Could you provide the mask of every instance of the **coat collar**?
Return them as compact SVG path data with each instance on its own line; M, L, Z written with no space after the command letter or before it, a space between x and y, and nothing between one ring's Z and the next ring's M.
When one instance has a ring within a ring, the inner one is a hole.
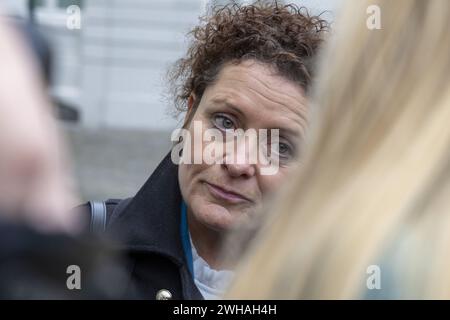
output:
M125 250L132 252L144 252L166 256L179 267L184 299L204 299L196 286L189 270L183 249L180 231L181 217L181 204L182 198L178 178L178 167L171 159L171 151L164 158L147 181L121 212L111 217L108 228L116 238L118 238Z
M181 202L182 198L178 180L178 165L174 164L171 159L170 151L158 166L150 177L128 204L122 212L115 216L111 216L111 221L109 227L120 240L120 242L130 250L149 251L167 256L180 266L185 263L184 254L181 241L180 230L181 216L180 218Z

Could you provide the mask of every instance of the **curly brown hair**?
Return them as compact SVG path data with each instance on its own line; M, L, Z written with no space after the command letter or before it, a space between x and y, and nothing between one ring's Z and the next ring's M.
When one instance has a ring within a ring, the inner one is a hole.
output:
M194 109L197 107L206 88L213 83L222 67L225 63L238 63L248 59L254 59L272 66L281 75L298 84L307 91L310 85L313 74L314 58L329 29L329 23L319 16L311 15L305 7L299 7L293 4L282 5L275 1L271 3L263 2L258 2L252 5L244 5L232 4L221 7L216 7L211 15L206 15L200 18L202 23L191 31L192 41L185 57L177 61L168 75L175 104L175 116L187 110L187 102L192 92L196 98Z

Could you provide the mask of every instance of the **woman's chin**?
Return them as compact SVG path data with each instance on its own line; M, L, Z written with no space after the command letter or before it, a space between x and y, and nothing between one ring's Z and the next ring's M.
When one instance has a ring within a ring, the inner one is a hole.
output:
M230 229L234 227L238 218L235 214L227 208L219 204L213 203L207 203L199 210L199 214L197 215L197 219L201 221L203 224L208 226L208 227L217 231L225 231Z

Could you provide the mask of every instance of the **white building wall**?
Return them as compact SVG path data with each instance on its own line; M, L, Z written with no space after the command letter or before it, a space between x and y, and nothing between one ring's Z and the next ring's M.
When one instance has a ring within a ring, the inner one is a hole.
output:
M70 30L65 26L68 15L64 10L38 10L37 17L43 31L51 42L54 52L53 94L75 106L81 111L82 125L95 128L104 127L136 128L143 129L172 129L178 124L168 113L168 104L163 95L167 87L164 77L170 65L183 55L186 49L186 33L198 23L198 18L211 3L207 0L84 0L82 9L81 30ZM342 0L294 0L285 2L294 3L311 8L315 14L326 10L335 11ZM25 15L26 0L1 0L2 4L11 7ZM212 0L217 4L225 4L228 0ZM332 14L327 14L327 18L332 19ZM45 0L54 4L56 0Z
M156 129L174 127L176 123L167 112L167 105L162 94L166 88L164 77L169 65L183 56L185 35L196 23L202 8L201 0L154 0L150 2L146 0L99 0L87 2L83 10L83 20L81 54L82 75L81 82L83 121L88 126L126 127L149 128Z

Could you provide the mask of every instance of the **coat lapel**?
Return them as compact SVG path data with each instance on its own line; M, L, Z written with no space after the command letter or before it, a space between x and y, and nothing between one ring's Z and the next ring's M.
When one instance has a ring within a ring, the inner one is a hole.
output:
M108 227L120 240L127 248L132 249L147 250L170 256L173 259L180 265L185 262L181 259L183 252L179 227L181 222L180 219L181 194L178 181L178 166L171 161L170 152L169 152L140 190L124 209L116 216L112 216Z
M112 234L119 242L123 250L156 253L167 257L179 267L184 299L203 299L196 286L188 269L183 249L180 231L181 215L181 202L182 198L178 180L178 166L171 161L171 152L169 152L143 186L122 211L112 216L108 225L108 233Z

